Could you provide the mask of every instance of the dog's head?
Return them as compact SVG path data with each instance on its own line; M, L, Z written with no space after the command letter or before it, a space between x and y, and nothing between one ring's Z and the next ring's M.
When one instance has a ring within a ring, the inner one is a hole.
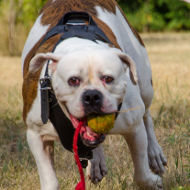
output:
M81 137L86 145L91 146L95 146L104 140L105 134L98 134L92 131L87 125L87 118L92 115L98 115L116 113L118 109L118 106L122 101L126 88L126 81L127 73L126 71L129 67L130 73L130 78L135 85L137 81L135 66L131 58L117 49L113 48L105 48L97 46L84 50L83 49L67 53L63 55L59 53L38 54L32 59L30 66L30 71L32 72L36 70L43 60L44 62L50 60L49 68L51 73L53 90L60 105L67 116L69 116L75 128L79 125L79 121L83 121L83 126L81 130Z

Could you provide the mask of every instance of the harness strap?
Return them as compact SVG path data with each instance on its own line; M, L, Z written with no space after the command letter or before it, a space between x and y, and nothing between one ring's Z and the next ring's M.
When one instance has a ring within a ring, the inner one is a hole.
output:
M42 78L40 79L40 83L41 89L40 87L41 93L41 115L42 121L45 125L48 121L49 117L49 112L50 108L49 103L49 92L52 88L51 87L51 78L48 73L48 69L49 61L48 61L45 73L44 78Z
M64 147L68 150L72 152L73 152L73 139L75 131L74 127L72 125L71 121L67 118L59 105L56 100L55 95L50 92L49 94L51 99L50 106L50 111L49 118L58 134L61 142ZM79 135L78 142L78 153L80 158L92 159L92 148L84 145Z
M62 34L61 38L59 41L59 42L55 47L62 41L69 38L73 37L77 37L85 39L88 39L94 41L95 43L97 39L98 40L111 44L113 44L111 42L104 33L96 24L93 20L91 16L87 13L83 12L68 12L70 13L66 13L55 27L54 27L49 31L48 32L45 37L41 43L41 45L45 42L50 38L58 34ZM88 22L88 24L85 23Z

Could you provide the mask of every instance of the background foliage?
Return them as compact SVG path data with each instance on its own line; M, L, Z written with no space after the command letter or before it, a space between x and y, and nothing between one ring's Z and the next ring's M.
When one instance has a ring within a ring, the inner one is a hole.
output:
M190 29L190 5L186 2L179 0L135 0L137 1L131 0L118 0L118 1L124 10L127 15L128 18L134 27L139 31L153 31L174 30L186 30Z
M139 31L147 31L168 30L185 30L190 29L190 4L184 1L180 0L122 0L118 0L118 4L119 3L123 9L132 25ZM0 15L2 16L4 10L12 12L14 10L16 18L16 23L22 23L27 26L34 21L37 16L39 11L44 4L47 0L0 0Z
M143 32L156 31L173 31L190 30L190 3L180 0L121 0L117 0L127 16L127 17L131 24L135 27L137 31ZM41 8L45 4L47 0L0 0L0 27L4 29L0 31L0 54L18 55L21 53L26 37Z

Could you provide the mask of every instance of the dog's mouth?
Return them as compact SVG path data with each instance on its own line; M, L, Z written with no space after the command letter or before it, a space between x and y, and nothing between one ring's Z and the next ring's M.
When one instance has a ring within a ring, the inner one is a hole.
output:
M75 129L76 128L77 128L79 124L79 122L82 122L82 126L80 131L80 135L83 142L86 146L91 147L96 147L105 140L105 136L107 135L103 134L98 134L93 131L89 126L88 128L87 119L88 118L78 119L76 118L70 114L70 119Z

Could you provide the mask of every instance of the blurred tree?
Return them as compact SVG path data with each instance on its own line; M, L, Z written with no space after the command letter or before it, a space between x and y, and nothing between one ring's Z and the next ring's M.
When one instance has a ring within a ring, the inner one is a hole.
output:
M8 35L7 33L8 39L7 38L8 44L8 50L11 55L14 55L15 53L15 46L14 42L15 34L15 27L18 14L18 10L22 7L22 0L7 0L9 1L4 0L0 0L0 13L2 18L1 21L4 25L7 25L8 31Z
M184 2L189 0L117 0L120 5L123 9L132 25L139 31L146 31L171 30L184 30L190 29L190 3ZM48 0L0 0L0 14L2 19L6 13L4 12L8 12L9 14L10 32L14 30L14 25L15 25L21 22L27 31L35 20L40 10L47 1Z
M128 10L128 8L130 12L134 12L141 7L142 7L142 6L145 1L143 0L134 0L136 1L132 0L117 0L117 1L122 7L127 5L126 10Z
M35 21L36 18L39 12L47 0L22 0L22 7L20 7L19 12L17 19L18 22L21 22L25 24L26 26L31 24L31 22Z
M181 29L190 29L190 4L188 4L188 3L176 0L167 0L168 4L167 3L168 11L164 14L164 18L168 20L168 26L166 26L170 29L180 30Z
M190 4L186 2L186 1L190 1L190 0L184 0L184 1L180 0L147 0L134 0L136 1L130 0L118 0L118 2L122 7L126 13L128 18L134 27L139 31L145 31L172 30L186 30L190 29Z

